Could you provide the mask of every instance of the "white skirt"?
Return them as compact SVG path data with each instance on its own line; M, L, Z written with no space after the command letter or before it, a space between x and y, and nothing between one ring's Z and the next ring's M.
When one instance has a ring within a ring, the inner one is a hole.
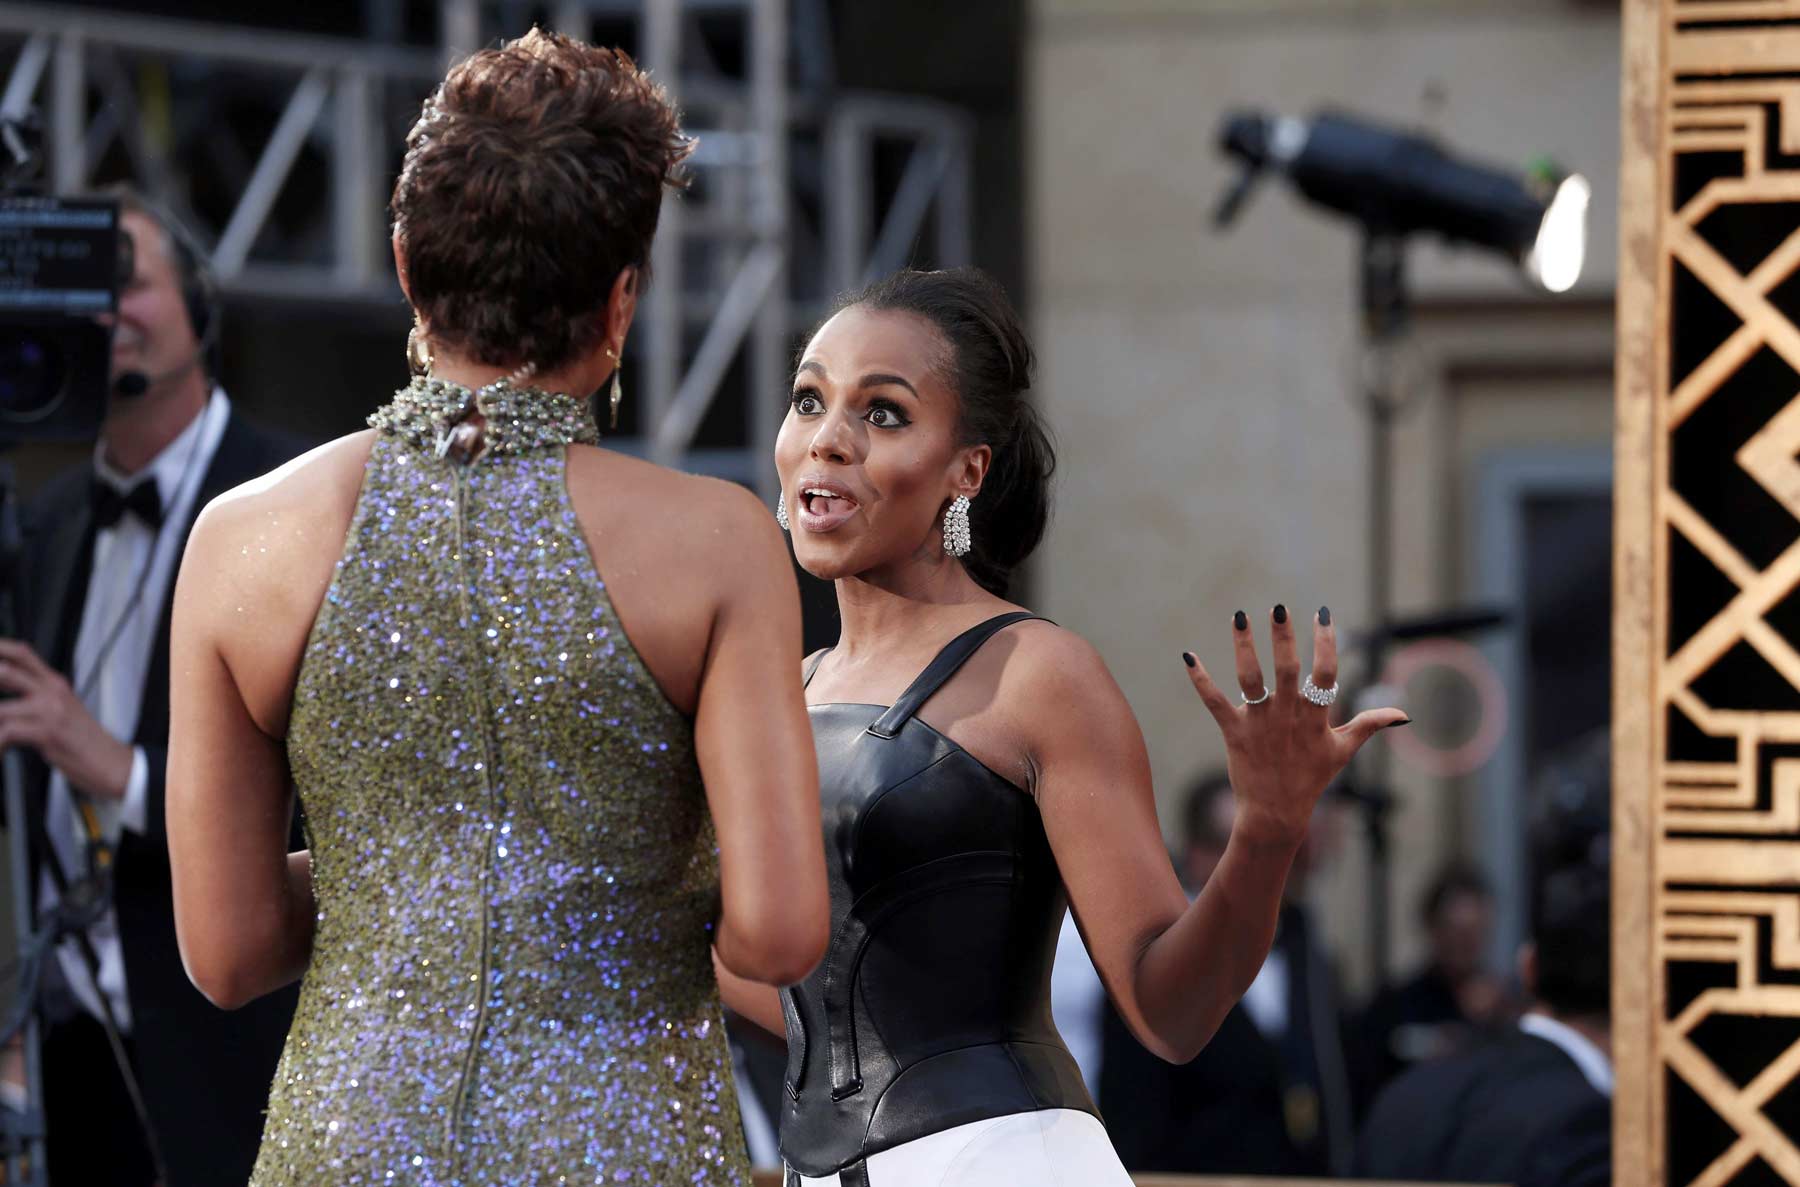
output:
M866 1162L868 1187L1132 1187L1099 1119L1080 1110L1054 1109L1016 1114L970 1123L927 1136L870 1156ZM844 1187L837 1173L818 1178L787 1172L788 1187Z

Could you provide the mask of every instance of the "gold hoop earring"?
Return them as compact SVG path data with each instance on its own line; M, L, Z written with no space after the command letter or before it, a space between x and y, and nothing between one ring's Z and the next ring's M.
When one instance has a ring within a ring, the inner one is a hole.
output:
M421 319L415 313L415 321L408 334L406 352L408 367L412 374L426 376L430 375L434 362L434 356L424 330Z
M623 396L621 378L622 358L609 346L607 350L608 356L615 364L610 387L610 430L616 430L619 411Z

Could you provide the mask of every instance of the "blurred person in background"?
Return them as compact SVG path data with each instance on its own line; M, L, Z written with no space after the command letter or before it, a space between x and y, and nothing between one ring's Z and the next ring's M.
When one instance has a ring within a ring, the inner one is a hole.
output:
M741 487L601 450L590 396L617 376L663 202L692 146L667 95L623 53L538 32L460 60L421 109L393 195L395 270L415 313L414 379L354 433L210 504L194 531L176 594L169 825L181 949L194 980L218 1003L238 1006L305 976L274 1085L254 1185L672 1183L743 1187L749 1175L713 961L745 978L788 983L807 973L826 944L827 905L814 754L801 691L801 610L787 550L760 500ZM290 854L280 827L298 789L308 812L310 850Z
M1494 896L1484 873L1457 860L1446 865L1433 878L1421 902L1420 920L1426 935L1429 952L1425 966L1411 978L1378 994L1353 1026L1354 1042L1360 1046L1358 1095L1366 1102L1396 1075L1418 1062L1453 1054L1480 1041L1489 1030L1509 1023L1518 1011L1504 981L1485 965L1494 927Z
M20 596L22 638L0 643L0 744L23 750L34 841L33 861L40 914L96 865L110 861L111 905L84 933L98 970L73 939L60 946L44 985L44 1077L49 1171L57 1184L147 1185L158 1172L101 1018L110 1011L141 1094L169 1186L243 1184L255 1156L269 1084L295 1001L291 990L230 1015L215 1008L190 984L177 951L165 817L165 779L170 720L170 599L179 559L199 511L212 497L288 461L301 447L242 418L215 379L221 313L202 247L172 214L127 188L102 194L118 201L133 268L111 317L113 389L91 461L53 478L26 510ZM272 824L289 836L290 816Z
M1113 1002L1141 1041L1172 1062L1194 1058L1256 975L1274 937L1281 894L1321 791L1378 729L1409 720L1397 709L1371 709L1334 728L1327 709L1336 681L1335 634L1327 608L1311 618L1312 666L1304 681L1298 627L1281 603L1269 611L1274 677L1266 684L1247 613L1237 612L1230 628L1240 700L1229 699L1190 652L1181 653L1193 688L1223 734L1237 807L1231 838L1206 888L1191 902L1172 868L1155 812L1149 759L1137 719L1095 648L1007 598L1012 570L1036 548L1049 518L1054 450L1029 400L1033 351L1006 292L979 270L902 271L849 298L812 336L795 372L792 406L775 443L782 503L800 565L835 584L842 630L836 645L809 658L807 695L820 763L835 936L821 969L784 994L723 974L725 998L743 1016L788 1039L790 1073L780 1137L791 1187L1129 1184L1050 1012L1055 941L1068 903Z
M1200 1174L1329 1175L1348 1167L1352 1137L1351 1097L1340 1030L1341 1001L1330 961L1303 902L1308 880L1337 851L1339 809L1328 800L1317 807L1286 884L1274 944L1255 979L1198 1057L1184 1065L1172 1065L1146 1052L1114 1009L1104 1011L1099 1103L1122 1160L1134 1171ZM1224 771L1209 771L1196 779L1183 803L1183 877L1190 894L1198 894L1215 872L1227 848L1235 816L1231 784Z
M1356 1170L1369 1178L1508 1183L1521 1187L1605 1187L1610 1179L1612 1067L1610 1021L1610 882L1606 827L1610 785L1606 739L1603 732L1558 755L1537 787L1538 822L1534 830L1529 942L1519 952L1520 976L1532 1004L1509 1033L1472 1051L1419 1065L1395 1080L1376 1100L1359 1140Z

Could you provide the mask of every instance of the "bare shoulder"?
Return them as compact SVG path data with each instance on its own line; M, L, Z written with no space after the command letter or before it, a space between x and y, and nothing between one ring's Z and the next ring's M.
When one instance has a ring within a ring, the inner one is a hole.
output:
M729 551L712 554L712 561L739 557L747 546L780 547L779 531L769 510L755 493L736 483L708 476L690 474L595 446L569 446L568 461L571 495L582 509L588 495L614 506L630 506L634 517L642 521L648 508L658 532L689 547L719 547Z
M1042 618L1017 623L1008 630L1017 639L1012 658L1018 667L1019 675L1041 686L1059 687L1063 684L1086 685L1096 677L1104 677L1107 683L1112 683L1110 672L1098 650L1086 638L1071 630Z
M329 518L346 507L353 508L360 491L362 475L374 443L376 430L366 430L322 444L273 470L223 493L210 501L195 524L195 536L218 534L265 521L273 513Z
M323 444L268 473L221 494L208 503L195 520L182 570L203 572L215 588L254 582L275 589L291 588L296 579L305 583L309 568L327 571L337 561L361 487L362 476L376 435L371 429Z
M1031 620L1012 626L1007 633L1014 636L1014 646L1002 676L1002 691L1009 703L1021 705L1020 725L1032 739L1049 740L1084 735L1093 728L1132 719L1130 708L1098 649L1078 633L1045 620Z

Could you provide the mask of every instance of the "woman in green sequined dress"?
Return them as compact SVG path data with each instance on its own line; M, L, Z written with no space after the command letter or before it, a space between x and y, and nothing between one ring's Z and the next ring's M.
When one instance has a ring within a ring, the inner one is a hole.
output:
M775 984L799 980L824 948L826 900L814 754L799 681L800 610L785 547L758 500L733 485L676 473L601 450L586 395L615 377L663 194L689 148L665 96L622 55L538 33L453 68L415 126L393 200L397 267L419 320L414 352L423 374L371 418L372 430L335 441L209 506L195 527L176 592L168 819L181 951L196 985L227 1009L304 975L300 1004L274 1086L254 1184L745 1184L748 1178L711 953L736 974ZM309 851L284 852L295 790L305 810Z

